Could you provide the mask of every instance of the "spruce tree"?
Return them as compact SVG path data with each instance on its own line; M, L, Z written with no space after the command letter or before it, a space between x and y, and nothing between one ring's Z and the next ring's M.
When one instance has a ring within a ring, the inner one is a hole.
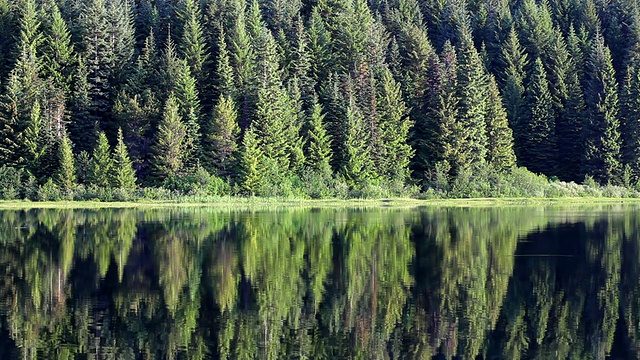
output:
M133 164L129 156L127 148L124 142L122 128L118 128L118 133L117 142L113 152L113 166L111 176L111 183L115 188L124 189L134 189L136 186L136 174L133 168Z
M622 121L621 127L622 131L622 157L624 164L629 165L632 171L635 181L640 175L640 57L636 56L629 64L627 68L620 96L621 100L620 113Z
M88 179L90 184L99 187L106 188L110 186L111 182L111 172L114 166L108 141L105 133L101 131L98 135L98 142L92 153L89 169L89 174Z
M368 142L368 136L369 132L366 129L366 125L361 113L354 101L351 97L346 113L346 119L345 158L345 162L342 170L349 186L352 188L360 188L367 185L375 176L374 164L369 151Z
M404 102L400 85L394 79L389 69L385 69L382 75L380 92L378 106L379 104L381 142L383 146L381 173L390 180L397 180L404 183L409 177L409 163L415 152L408 143L409 132L413 124L408 115L409 111Z
M313 107L312 112L309 118L308 133L308 144L306 160L309 167L323 174L331 174L331 167L330 165L332 156L331 139L326 129L324 122L325 115L322 112L322 107L316 100Z
M604 184L618 180L622 170L621 159L620 121L618 117L619 108L618 87L609 49L604 43L602 36L597 36L593 42L592 49L586 61L586 75L585 99L588 117L584 135L586 147L586 158L584 164L585 173L592 176L596 181Z
M458 116L462 126L465 130L463 141L460 145L460 166L466 167L483 162L486 156L487 137L485 116L486 110L486 102L487 76L480 55L476 49L471 34L471 30L466 24L460 31L460 41L458 61L458 88L457 93L460 100L458 107Z
M59 163L59 167L56 178L56 184L64 191L68 193L75 187L76 179L74 157L73 155L72 144L68 136L64 136L58 148Z
M221 96L205 129L204 144L204 162L203 164L208 171L223 176L227 176L232 174L235 166L237 153L237 143L240 131L237 121L238 114L235 108L235 104L229 95Z
M263 166L264 161L263 157L264 155L260 147L259 141L252 126L245 131L240 162L240 166L241 172L239 181L241 193L249 195L254 195L258 193L262 185L264 172L265 170Z
M180 43L180 48L182 56L187 62L192 73L198 84L202 86L206 79L206 67L209 57L205 38L201 22L202 17L198 2L194 0L181 0L181 6L178 11L178 17L182 22L182 35Z
M525 90L524 85L525 69L528 65L527 55L524 48L520 44L516 31L512 29L503 47L502 57L505 66L503 96L505 107L511 128L513 129L513 134L515 143L514 149L518 158L521 156L523 143L523 131L522 127L524 123L525 110L524 105L524 96Z
M543 66L541 59L538 57L534 63L533 71L531 75L527 86L525 103L527 114L522 125L521 154L518 159L521 165L536 173L541 173L547 175L555 174L556 156L555 121L553 109L553 102L549 88L546 72Z
M489 80L487 98L487 102L486 125L488 141L487 152L487 162L495 167L499 169L506 170L513 168L516 164L516 159L513 147L513 135L507 119L507 114L502 102L497 83L494 76L490 75Z
M72 74L75 58L74 47L71 40L71 34L65 21L63 18L57 5L52 1L48 9L46 15L51 17L50 23L45 35L43 50L43 68L45 74L53 79L55 85L59 87L63 90L65 95L69 95L72 79Z
M216 71L216 90L219 97L230 96L233 100L237 95L237 91L235 87L233 69L230 62L230 56L227 47L224 30L223 29L219 37L218 48L218 53Z
M156 181L161 182L167 178L178 174L184 168L184 160L188 129L181 119L175 97L171 94L165 104L163 115L158 127L153 148L153 155L151 160Z
M88 81L88 69L84 61L84 57L78 58L78 64L74 78L73 92L71 98L71 121L69 125L70 132L69 136L71 140L76 146L76 151L90 151L92 147L97 141L98 125L99 120L94 111L94 104L91 99L90 88L91 87Z

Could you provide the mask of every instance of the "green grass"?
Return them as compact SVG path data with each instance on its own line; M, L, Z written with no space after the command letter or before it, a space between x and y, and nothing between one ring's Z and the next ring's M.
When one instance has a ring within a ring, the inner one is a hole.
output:
M349 200L333 199L319 200L297 199L266 198L222 197L215 200L206 202L196 201L152 201L120 202L75 201L34 202L21 200L15 201L0 201L0 209L60 208L151 208L174 207L205 207L238 208L309 207L395 207L400 208L425 206L466 207L509 206L520 205L557 205L616 204L626 203L633 204L640 204L640 198L610 198L596 197L554 198L484 198L462 199L436 199L424 200L405 198L375 199L353 199Z

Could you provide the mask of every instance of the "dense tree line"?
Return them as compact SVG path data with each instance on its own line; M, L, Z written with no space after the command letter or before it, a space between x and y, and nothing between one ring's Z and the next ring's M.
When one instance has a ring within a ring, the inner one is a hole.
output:
M340 186L355 191L375 186L400 190L413 183L429 187L443 178L450 179L488 167L506 175L519 166L554 179L580 182L589 177L602 184L634 185L640 176L640 6L636 1L552 0L445 0L422 2L415 0L284 1L254 0L140 0L0 0L0 164L19 170L25 181L71 193L77 186L128 189L140 186L174 186L186 177L227 184L225 191L241 194L288 195L301 192L314 196L326 196Z

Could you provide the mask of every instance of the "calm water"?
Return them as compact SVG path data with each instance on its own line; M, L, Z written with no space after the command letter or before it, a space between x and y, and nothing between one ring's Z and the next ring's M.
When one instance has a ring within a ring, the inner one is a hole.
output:
M140 209L0 211L0 359L427 359L566 359L639 358L640 349L640 206L605 205L593 207L548 207L381 209L322 209L262 211L230 211L207 209Z

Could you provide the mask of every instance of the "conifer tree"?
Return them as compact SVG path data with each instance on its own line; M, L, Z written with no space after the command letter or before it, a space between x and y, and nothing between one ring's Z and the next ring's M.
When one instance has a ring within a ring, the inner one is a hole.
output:
M487 86L487 76L480 55L474 45L471 35L471 29L466 25L460 30L460 41L458 61L458 96L460 100L458 107L459 120L465 130L465 136L459 149L460 153L460 165L464 167L476 164L484 161L486 154L487 138L485 117L486 109L486 101L485 97Z
M136 174L133 168L133 164L129 156L127 148L124 142L122 128L118 128L118 133L117 142L113 152L113 166L111 175L111 183L115 188L124 189L134 189L136 186Z
M74 83L70 109L72 113L69 128L70 132L69 136L71 140L76 146L76 151L90 151L92 148L91 144L97 143L98 123L98 119L93 111L94 105L91 99L90 90L90 85L88 82L88 70L83 59L81 56L78 60L78 64L74 78Z
M352 97L349 101L349 105L346 111L346 118L345 159L344 167L342 170L347 181L350 187L357 188L367 185L369 181L375 177L375 173L373 161L369 152L368 141L368 132L360 111L357 107Z
M331 166L330 166L332 154L331 143L331 139L326 129L324 122L325 115L322 112L322 106L315 101L309 121L308 129L308 144L306 160L309 167L323 174L331 174Z
M166 102L162 118L158 126L153 149L152 163L156 180L161 182L168 177L177 175L183 169L184 165L185 148L187 144L187 133L188 129L181 119L175 97L171 94Z
M517 26L524 46L533 58L540 57L546 63L549 58L549 54L554 35L553 26L553 22L547 0L539 3L535 0L524 0L519 11L520 16L517 22Z
M46 75L53 78L54 84L62 89L65 95L69 94L72 78L72 69L75 59L74 47L71 40L71 34L64 19L63 19L59 9L55 2L51 1L50 6L46 9L47 13L46 16L51 17L50 23L45 35L43 50L43 69Z
M246 129L250 125L252 116L254 111L254 104L256 95L255 72L256 61L254 49L252 45L252 39L247 30L244 12L238 19L232 37L232 55L231 55L238 94L236 95L239 108L239 124L242 129Z
M528 64L527 55L524 49L520 44L516 31L512 29L503 47L502 55L505 67L503 97L508 118L510 125L513 130L515 145L514 149L518 157L521 157L524 119L525 112L524 105L524 95L525 91L524 84L525 69Z
M240 167L241 171L240 176L240 188L242 193L247 194L254 195L258 193L262 184L264 171L263 165L264 161L263 157L264 155L260 147L257 136L252 126L245 131L243 140L242 153L240 161Z
M72 190L75 187L76 179L74 157L73 155L72 144L67 135L62 138L62 139L58 149L59 167L57 174L56 183L63 191L68 192Z
M333 54L331 50L331 34L326 27L319 9L316 5L312 10L309 21L308 32L310 59L310 70L312 78L317 81L328 78L330 66L333 60Z
M530 77L526 92L526 103L527 115L522 125L521 154L518 159L521 165L536 173L542 173L548 175L555 174L556 147L554 115L553 110L553 102L549 88L546 72L543 66L541 59L538 57L534 63L533 71Z
M487 98L486 128L488 137L487 156L487 162L495 167L499 169L506 170L513 168L516 164L516 159L513 147L513 135L508 123L507 114L502 102L497 83L494 76L490 75L489 80Z
M218 174L222 176L231 175L236 162L237 150L237 143L240 131L237 121L237 113L234 102L231 97L223 94L220 98L206 127L204 153L204 163L205 167L209 172Z
M218 42L218 53L216 71L216 90L219 97L230 96L233 100L237 95L237 91L235 87L233 69L231 66L229 53L227 49L227 43L225 37L226 36L224 30L222 30Z
M624 164L629 165L633 173L635 180L640 174L640 57L636 56L629 64L627 68L620 96L621 100L620 113L622 121L621 127L622 133L622 157Z
M201 22L202 17L198 2L194 0L181 0L181 6L178 11L178 17L182 22L182 35L180 43L181 54L186 61L194 77L201 86L206 80L205 71L209 56Z
M404 183L409 177L409 164L414 152L408 143L409 132L413 124L408 115L408 110L403 99L402 92L398 83L394 80L390 70L386 68L382 75L379 102L381 142L383 146L381 173L389 179L398 180Z
M604 184L617 181L621 173L620 134L619 130L620 122L618 117L619 103L617 85L610 52L604 43L604 39L598 35L593 42L592 49L587 59L585 97L588 119L585 129L584 137L586 146L585 173L591 175L597 181Z
M0 0L0 78L5 78L9 71L10 71L13 64L14 57L12 55L14 49L16 37L14 35L17 21L17 17L13 7L13 1L9 0Z
M36 1L34 0L24 0L22 7L22 17L20 21L20 35L19 46L21 51L25 51L33 55L38 63L39 50L44 38L41 29L41 23L38 15Z
M93 151L90 162L88 179L90 184L96 186L105 188L110 186L111 182L111 172L114 166L108 141L105 133L101 131L98 135L98 142Z

